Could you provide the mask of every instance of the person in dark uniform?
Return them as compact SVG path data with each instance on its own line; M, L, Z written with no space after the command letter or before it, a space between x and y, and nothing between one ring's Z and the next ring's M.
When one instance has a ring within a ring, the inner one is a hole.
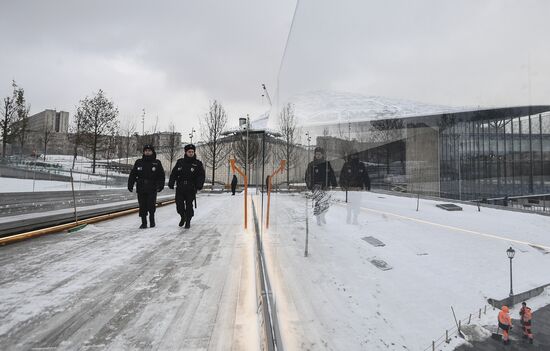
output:
M362 195L361 191L366 190L370 191L371 186L370 183L370 179L365 164L360 161L358 151L354 149L351 150L347 160L342 167L340 174L340 185L342 189L348 191L347 222L349 225L351 222L351 216L353 212L353 224L358 224L358 217L362 200Z
M179 224L180 227L185 224L185 228L190 228L190 223L194 214L193 205L197 191L202 189L205 179L205 171L202 162L197 159L195 153L195 145L189 144L184 147L185 153L184 158L178 159L171 173L168 185L170 189L174 189L174 185L176 185L176 208L181 217Z
M156 159L156 154L152 145L146 144L143 148L143 154L142 158L136 161L130 173L128 181L128 190L132 192L135 183L138 198L139 208L139 215L143 221L139 229L147 228L147 212L149 215L150 227L155 227L155 209L157 193L163 190L165 182L165 173L162 165L160 161Z
M325 215L329 208L331 195L326 190L330 187L337 187L336 177L329 161L326 160L325 155L325 150L320 147L316 147L314 151L314 160L309 163L307 169L306 168L305 180L307 188L312 191L312 195L314 202L314 214L316 217L317 225L326 224Z
M231 187L232 195L235 195L236 189L238 182L237 176L235 175L234 174L231 182Z

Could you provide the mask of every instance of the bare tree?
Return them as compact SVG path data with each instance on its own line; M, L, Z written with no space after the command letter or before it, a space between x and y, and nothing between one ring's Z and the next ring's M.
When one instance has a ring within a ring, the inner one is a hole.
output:
M98 142L103 135L114 135L118 130L118 122L117 117L119 112L112 100L108 100L101 88L96 95L91 98L87 97L80 101L79 109L82 114L82 132L84 145L88 146L92 152L93 161L92 166L92 173L95 173L97 152L99 146Z
M395 118L396 119L389 119L372 121L371 123L375 131L373 134L373 139L378 142L384 145L386 162L386 173L389 174L390 172L390 158L392 143L398 142L402 142L404 130L403 120ZM401 152L400 158L402 159L400 163L404 164L404 156Z
M46 158L47 152L47 147L49 143L51 140L53 133L53 129L52 124L49 123L49 119L50 118L46 117L46 122L44 128L44 132L41 138L40 139L44 147L43 152L43 159L45 162Z
M249 135L249 138L247 142L246 136L246 132L242 132L240 137L236 137L232 143L232 150L234 154L236 160L239 164L243 165L248 176L250 179L250 167L247 167L247 165L252 165L256 159L259 155L261 150L261 139L258 139L257 135ZM247 145L248 147L248 162L246 162L247 156Z
M73 122L70 127L70 131L73 135L73 141L74 145L73 152L73 158L72 167L74 170L76 160L78 155L78 149L82 142L83 137L82 132L82 128L83 116L84 114L82 108L77 108L76 112L74 116Z
M158 130L158 115L157 115L154 123L149 130L144 133L147 133L143 135L141 139L142 143L146 144L150 144L158 147L157 143L160 141L160 136Z
M176 127L172 121L169 126L169 138L167 147L168 157L170 162L169 171L171 171L173 162L177 159L181 151L181 147L180 143L181 137L177 131L176 133Z
M30 110L30 105L27 106L23 88L18 88L14 90L15 100L15 106L16 120L14 124L15 128L14 133L17 140L19 144L20 152L20 156L22 156L24 152L24 148L28 135L29 128L28 124L28 118Z
M294 110L294 106L289 103L283 107L279 115L279 130L282 136L283 143L279 149L278 156L282 159L286 159L286 170L287 184L290 183L290 169L294 168L298 161L299 157L297 144L300 143L301 130L297 129Z
M210 105L209 111L200 122L201 134L204 144L201 151L201 155L205 163L206 167L211 167L212 171L212 175L211 184L214 185L216 170L226 161L226 157L229 153L229 149L225 144L219 143L227 123L227 116L225 111L220 102L213 100Z
M135 119L126 118L123 123L121 130L122 140L124 144L122 148L124 149L124 153L126 158L126 164L130 163L129 162L130 147L131 141L132 136L136 133L136 123Z
M3 99L2 118L0 125L1 130L2 134L2 158L5 158L6 154L6 148L7 144L11 142L14 135L13 131L14 127L14 115L16 111L16 106L15 104L16 96L15 92L17 88L15 81L12 81L12 86L14 89L14 93L12 97L6 97Z

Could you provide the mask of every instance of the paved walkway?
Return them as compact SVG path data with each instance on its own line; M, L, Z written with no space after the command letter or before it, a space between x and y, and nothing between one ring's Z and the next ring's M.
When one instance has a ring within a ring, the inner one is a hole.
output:
M546 351L550 350L550 304L533 313L533 325L532 329L534 337L534 344L530 344L522 338L522 329L518 319L513 319L513 328L510 334L511 344L509 345L503 345L503 343L490 338L482 342L473 342L473 348L462 346L454 350L457 351L464 351L481 350L485 351L502 350L507 350L511 351L520 350L529 350Z
M220 196L201 196L190 230L178 226L179 217L174 206L161 207L156 210L157 227L139 230L139 217L135 214L93 224L76 233L59 233L0 247L0 350L222 350L230 348L240 351L258 350L255 283L254 276L254 236L242 234L242 197Z

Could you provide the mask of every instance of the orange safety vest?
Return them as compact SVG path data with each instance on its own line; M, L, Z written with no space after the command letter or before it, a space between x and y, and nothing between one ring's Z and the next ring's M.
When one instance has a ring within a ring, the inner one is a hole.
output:
M522 308L523 312L522 310L523 313L520 313L522 317L521 316L522 321L527 322L531 320L532 318L532 313L530 308L528 307Z
M498 320L500 324L507 325L511 326L511 319L508 313L504 312L505 311L500 311L498 315Z

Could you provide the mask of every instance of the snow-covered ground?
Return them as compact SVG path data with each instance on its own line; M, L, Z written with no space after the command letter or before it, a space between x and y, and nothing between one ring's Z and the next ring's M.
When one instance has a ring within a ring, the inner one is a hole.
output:
M107 175L105 168L96 167L96 173L92 175L92 160L78 155L75 165L73 176L75 190L96 190L108 188L121 188L120 183L116 186L110 177L114 176L125 177L129 175L118 172L109 171ZM42 180L11 178L0 177L0 193L6 192L25 192L42 191L71 190L71 186L70 182ZM73 156L67 155L47 155L45 162L56 167L47 168L52 173L66 176L70 176L70 170L72 166ZM44 162L43 158L41 157L36 160L38 162ZM104 183L102 184L89 184L89 182ZM38 167L39 171L44 168ZM29 165L29 170L33 167Z
M18 164L17 166L23 168L40 170L68 176L73 165L73 156L69 155L47 155L45 161L43 155L35 159L24 159L23 162ZM98 159L96 161L96 168L95 173L92 173L92 159L87 158L79 155L74 165L75 178L77 173L84 173L89 176L86 180L101 180L101 178L105 178L107 171L103 166L108 160ZM108 170L108 176L127 176L127 174L118 172L113 170ZM110 159L109 162L127 163L125 158L123 159ZM134 160L130 158L128 163L133 164Z
M124 350L150 349L159 350L199 350L214 349L257 350L259 345L256 312L254 277L253 235L242 230L242 197L222 195L199 196L197 209L190 231L177 226L179 220L174 205L157 209L157 227L144 230L137 229L140 220L136 214L92 225L72 234L65 233L46 236L0 248L0 318L0 348L4 350L42 349L71 350L81 349Z
M479 212L475 206L463 206L464 211L448 212L437 208L434 201L421 200L418 213L415 199L369 193L362 193L362 207L357 225L346 223L346 204L339 201L332 204L327 215L327 225L317 226L310 210L309 231L309 256L304 258L305 236L305 198L301 195L274 195L271 201L271 226L263 235L266 255L285 347L290 350L425 350L455 324L451 309L453 305L459 320L475 314L487 304L487 298L506 298L509 291L509 260L505 252L511 245L517 251L514 260L514 292L519 293L550 282L550 234L550 217L485 208ZM362 239L371 235L386 245L376 248ZM370 262L374 259L384 261L392 268L383 271ZM333 193L333 199L344 200L344 192ZM550 296L546 294L541 304L550 304ZM489 318L494 325L494 315Z
M23 192L31 192L65 190L71 190L71 183L58 181L38 180L26 179L12 178L0 177L0 193ZM74 185L75 190L97 190L106 189L105 185L92 184L76 181ZM77 180L79 176L75 175L75 180ZM114 187L108 184L109 189ZM119 186L114 188L121 188Z
M305 197L301 194L274 194L271 199L270 228L261 234L284 348L288 350L425 350L455 325L451 305L461 321L487 305L487 298L502 299L509 293L509 261L505 252L511 245L517 251L514 260L514 292L518 293L549 283L550 253L550 217L517 212L463 205L463 212L447 212L435 207L436 201L422 200L417 213L416 199L364 192L357 225L346 223L347 204L343 203L344 193L337 192L328 213L326 225L318 226L310 212L308 257L304 257L305 237ZM52 347L57 349L92 348L113 349L258 349L256 312L253 234L242 230L242 195L199 195L197 214L189 231L179 228L174 206L158 208L156 229L137 230L138 218L134 215L89 226L77 233L52 235L0 248L0 317L0 344L9 348ZM476 325L494 324L496 311L489 307L486 315L472 320ZM530 303L535 309L550 304L549 289ZM373 236L386 245L374 247L362 239ZM373 264L373 260L384 261L391 269L382 271ZM460 344L460 339L440 347L449 350Z

